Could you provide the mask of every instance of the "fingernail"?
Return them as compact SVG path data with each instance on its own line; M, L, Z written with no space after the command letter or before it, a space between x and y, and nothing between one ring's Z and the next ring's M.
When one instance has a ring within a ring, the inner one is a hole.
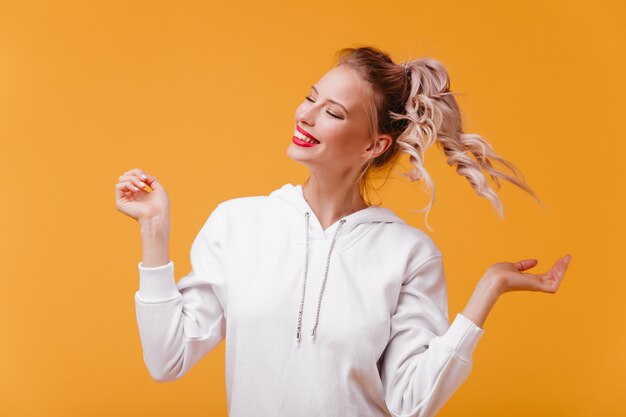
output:
M143 174L141 174L141 178L143 179L147 179L147 176Z

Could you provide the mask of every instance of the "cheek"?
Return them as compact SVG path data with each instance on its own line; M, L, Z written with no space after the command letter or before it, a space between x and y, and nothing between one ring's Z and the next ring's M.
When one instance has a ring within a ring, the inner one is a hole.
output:
M337 123L332 123L332 121L324 121L317 124L318 132L322 135L323 133L323 140L335 148L341 148L345 147L348 143L350 138L349 130Z
M338 153L347 154L356 154L362 147L363 141L361 137L361 132L358 132L346 126L330 125L324 131L326 134L328 144Z

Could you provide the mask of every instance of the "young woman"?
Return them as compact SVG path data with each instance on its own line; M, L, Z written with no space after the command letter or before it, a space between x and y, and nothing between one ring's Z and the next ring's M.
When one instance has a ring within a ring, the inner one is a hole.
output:
M237 198L217 204L191 245L191 271L176 283L173 262L169 257L169 198L160 180L138 168L121 175L116 188L117 209L140 222L144 256L139 265L139 290L135 293L136 313L145 363L153 379L164 382L180 378L225 338L227 399L230 417L323 416L433 416L470 375L473 351L484 332L482 327L491 308L504 292L524 290L556 293L571 256L561 257L547 273L538 274L524 272L537 264L536 259L494 263L480 279L465 309L450 324L442 253L427 233L404 222L389 209L369 204L366 190L373 171L392 168L401 154L407 154L414 169L407 176L412 180L424 179L433 186L423 164L425 150L435 141L473 188L503 212L497 195L490 187L482 170L486 170L499 186L500 177L535 195L522 180L493 168L492 162L497 160L519 174L513 165L498 156L481 136L462 132L460 110L449 88L448 74L440 62L426 57L397 65L381 50L365 47L340 50L338 63L316 83L296 111L294 133L287 155L310 168L310 175L303 185L286 184L267 195Z

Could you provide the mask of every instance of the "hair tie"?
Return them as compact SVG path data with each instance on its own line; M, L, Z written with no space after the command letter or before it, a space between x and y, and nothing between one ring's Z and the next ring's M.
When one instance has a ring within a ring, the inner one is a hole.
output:
M410 62L406 61L408 62L404 62L401 64L402 66L405 70L405 75L408 76L410 72Z
M404 86L404 91L408 93L411 89L410 80L411 80L410 75L411 71L410 66L411 63L409 61L401 63L401 65L405 70L404 73L405 74L404 81L405 88ZM408 97L402 100L405 105L408 99Z

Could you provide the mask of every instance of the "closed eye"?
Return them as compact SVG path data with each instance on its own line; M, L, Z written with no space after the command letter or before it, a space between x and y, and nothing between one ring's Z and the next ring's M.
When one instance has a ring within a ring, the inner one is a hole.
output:
M331 116L337 119L338 119L342 120L343 118L327 110L327 113ZM305 99L312 103L315 101L309 96L305 96Z

